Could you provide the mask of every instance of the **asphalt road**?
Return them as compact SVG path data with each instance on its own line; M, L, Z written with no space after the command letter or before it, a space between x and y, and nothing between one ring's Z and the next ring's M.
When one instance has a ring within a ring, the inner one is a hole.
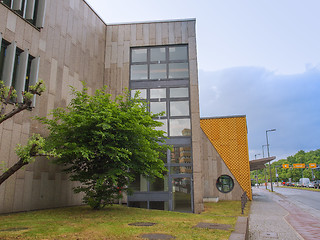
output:
M281 194L282 195L288 200L298 206L304 209L313 215L320 219L320 191L312 191L289 188L286 188L274 187L274 191Z

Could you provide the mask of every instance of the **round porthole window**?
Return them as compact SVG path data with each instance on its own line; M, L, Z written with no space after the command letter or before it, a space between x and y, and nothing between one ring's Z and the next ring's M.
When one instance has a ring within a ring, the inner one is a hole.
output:
M220 192L224 193L228 193L228 192L232 191L232 190L234 186L234 182L232 178L230 176L226 175L222 175L217 179L216 186Z

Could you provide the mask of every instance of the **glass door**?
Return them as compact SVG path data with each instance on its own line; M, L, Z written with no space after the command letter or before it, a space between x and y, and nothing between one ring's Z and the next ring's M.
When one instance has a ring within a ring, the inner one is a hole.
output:
M186 212L192 212L192 184L191 177L173 177L172 180L172 209L173 211Z

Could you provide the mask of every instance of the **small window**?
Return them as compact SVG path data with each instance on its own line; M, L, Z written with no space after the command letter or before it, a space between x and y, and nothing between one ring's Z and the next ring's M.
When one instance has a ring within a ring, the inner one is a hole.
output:
M147 60L147 49L133 49L132 52L132 62L146 62Z
M161 88L157 89L151 89L150 92L150 97L151 99L166 98L166 89L164 88Z
M157 61L157 62L161 61L165 61L166 59L166 49L164 48L151 48L150 53L151 57L150 55L150 60L153 61Z
M189 116L189 101L173 101L171 102L170 103L170 116Z
M191 128L190 119L170 119L170 136L191 136Z
M170 98L180 98L189 97L189 95L188 88L170 88Z
M148 66L146 65L134 65L132 66L131 67L131 80L147 80L148 78Z
M190 145L188 146L189 145L185 146L173 147L173 149L171 152L171 163L190 163L192 162L191 153L191 147Z
M168 191L168 188L167 184L164 183L168 181L168 176L166 175L165 174L164 178L158 178L150 179L149 184L149 191Z
M226 175L223 175L221 176L217 179L216 186L219 191L223 193L227 193L233 190L234 185L234 181L233 180L230 176Z
M142 99L146 99L147 97L147 90L145 89L133 89L135 90L131 90L131 97L134 97L137 92L139 92L139 98Z
M161 130L167 133L168 132L167 119L157 119L156 121L163 123L163 125L155 128L157 130ZM164 134L165 136L168 134Z
M187 46L177 46L175 47L170 47L169 50L169 59L170 61L179 60L188 60L188 51Z
M150 79L163 79L167 78L167 65L165 64L150 64Z
M150 102L150 112L152 112L154 114L158 114L162 112L164 112L164 115L162 116L166 116L166 102Z
M169 66L169 78L188 78L189 76L188 63L170 63Z

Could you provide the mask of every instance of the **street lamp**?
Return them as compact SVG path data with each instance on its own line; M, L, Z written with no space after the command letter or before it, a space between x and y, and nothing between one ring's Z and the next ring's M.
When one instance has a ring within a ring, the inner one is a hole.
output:
M266 174L267 176L266 169L266 168L264 168L265 180L265 186L267 190L267 177ZM262 149L263 159L265 157L264 152L264 147L268 146L266 145L262 145Z
M256 173L257 174L255 174L257 186L259 187L258 177L257 172L257 170L255 171ZM257 156L262 154L255 154L255 159L257 159Z
M270 130L266 130L266 135L267 147L268 157L270 157L269 149L268 136L268 132L276 131L276 129L272 129ZM273 191L272 179L271 170L271 162L269 162L269 168L270 176L271 188L272 193Z

